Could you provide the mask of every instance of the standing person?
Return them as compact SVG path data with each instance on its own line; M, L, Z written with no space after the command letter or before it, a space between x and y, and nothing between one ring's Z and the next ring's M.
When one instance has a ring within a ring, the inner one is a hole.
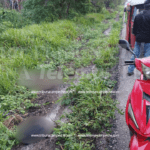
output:
M141 43L144 43L144 57L146 57L150 56L150 0L146 0L144 4L145 10L141 13L136 16L134 20L133 30L133 34L136 36L136 40L135 45L134 52L137 57L138 58L139 58L140 52L140 47ZM128 73L126 73L130 76L134 74L135 65L130 65L128 68ZM134 60L134 55L132 55L131 60Z
M17 11L18 9L18 4L16 0L14 2L14 7Z
M10 0L10 9L12 9L12 0Z

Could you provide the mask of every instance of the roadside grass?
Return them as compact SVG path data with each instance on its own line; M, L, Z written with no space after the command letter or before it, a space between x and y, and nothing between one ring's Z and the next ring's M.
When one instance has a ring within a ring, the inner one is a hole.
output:
M122 11L124 7L118 7L116 12L112 9L113 13L109 13L106 9L102 10L101 14L97 13L92 13L85 16L73 18L72 20L61 20L51 23L34 24L29 21L26 23L30 25L23 26L25 21L26 20L22 20L22 24L12 22L6 19L3 26L0 30L1 34L0 39L1 40L0 45L0 78L0 118L1 122L9 118L4 116L11 110L15 112L24 113L27 109L33 105L30 100L35 98L36 94L31 94L26 88L16 85L16 82L19 76L17 69L20 68L25 67L29 69L37 68L42 65L44 66L40 67L56 70L61 67L65 77L67 77L69 72L68 67L74 70L83 66L87 66L93 63L99 68L105 71L116 63L116 59L115 57L118 52L118 48L117 45L121 28L121 21L118 23L114 22L117 13ZM91 132L86 129L88 128L94 130L99 128L102 132L102 128L100 127L99 120L107 126L108 126L108 121L101 119L108 110L102 107L104 113L100 112L99 103L101 101L102 106L105 105L105 102L111 103L115 103L110 97L109 95L100 96L89 94L81 94L73 93L73 95L67 96L68 100L63 104L71 104L72 100L79 107L73 107L74 114L70 115L71 123L65 124L61 127L64 129L70 128L73 134L80 133L82 126L84 131ZM114 83L109 81L105 84L106 80L99 80L100 76L97 74L95 75L89 75L91 79L89 81L86 77L81 80L82 82L77 87L73 86L76 90L80 89L85 90L99 90L104 88L113 87ZM2 123L0 124L3 129L1 132L4 137L8 134L6 139L0 139L0 149L11 149L12 145L17 143L12 134L16 131L9 131ZM68 146L72 149L81 148L86 150L91 148L90 141L85 142L84 138L80 139L73 137L66 139L66 150ZM82 117L86 116L84 122L80 120L76 124L74 119L80 119L75 117L77 111L83 107L85 107L83 111L80 111ZM114 104L109 106L109 107L113 109L109 111L107 118L112 117L116 108ZM109 27L112 28L110 36L106 36L102 33ZM89 122L89 118L86 117L90 112L91 122ZM61 129L56 129L57 133L61 133ZM109 24L102 22L107 19ZM91 104L91 108L86 106ZM106 85L110 83L110 87ZM121 14L119 19L122 19ZM74 101L71 97L74 96ZM105 76L107 72L102 75ZM74 64L71 66L68 64ZM98 112L95 116L94 114ZM83 103L79 103L83 101Z
M92 26L87 24L90 22L88 22L83 25L78 23L84 20L83 19L77 19L81 21L77 21L62 20L52 23L42 23L38 25L36 24L27 26L20 29L11 28L2 32L0 38L1 42L0 53L0 62L2 62L0 69L4 71L1 75L3 82L1 82L0 88L2 89L0 92L1 95L7 94L17 80L17 72L16 68L20 68L25 66L26 68L31 69L39 67L41 64L45 67L51 69L55 69L59 66L62 68L63 72L67 72L66 70L68 66L65 66L65 64L69 64L71 62L75 64L73 69L89 65L92 61L95 56L94 53L101 52L102 49L108 45L106 40L99 40L104 38L103 31L107 29L111 24L111 19L109 24L101 23L102 19L97 23L102 14L95 14L95 21ZM103 11L105 18L109 15L105 9ZM94 18L94 13L85 16L85 20L89 16ZM99 50L95 50L98 46ZM85 41L89 40L89 42Z
M67 94L62 97L59 101L62 101L62 105L69 105L73 113L67 114L63 114L58 123L58 127L54 129L54 134L59 135L69 135L69 137L61 137L57 140L56 144L60 145L60 144L64 146L64 149L69 150L73 150L77 148L80 149L90 149L95 148L93 144L90 144L95 140L93 139L84 137L80 137L80 135L89 135L89 136L93 133L100 133L104 131L107 135L111 133L111 129L110 118L115 118L115 109L121 114L123 113L116 107L117 101L112 99L110 94L94 93L89 93L96 91L111 91L115 84L115 82L109 79L110 75L107 71L107 69L113 67L116 63L118 59L116 59L116 54L118 54L118 48L117 44L119 39L120 33L122 26L122 18L120 14L118 22L113 22L111 27L112 29L109 37L104 37L104 39L98 40L102 42L95 42L99 39L93 39L93 41L88 43L89 46L94 47L94 53L96 50L96 58L94 62L98 68L101 68L97 73L93 74L89 74L87 75L83 74L77 86L72 82L72 86L68 88L68 91L74 91ZM68 123L62 123L61 120L64 116L68 118ZM83 144L79 143L83 142Z
M103 131L109 130L110 131L106 133L111 133L110 129L111 125L110 122L110 118L114 118L115 110L121 111L116 107L117 101L112 99L111 98L110 94L102 93L99 92L111 91L116 82L109 80L110 75L111 76L108 72L103 71L93 74L83 74L78 85L76 85L72 83L72 86L67 89L69 93L65 95L58 101L62 101L62 105L67 105L71 106L69 107L72 111L72 113L68 114L63 114L61 118L57 121L58 125L58 127L54 129L54 133L52 134L61 135L68 135L72 137L64 137L66 138L61 137L58 139L57 144L63 144L66 150L70 149L72 150L77 148L76 146L77 144L81 150L81 148L86 149L93 149L91 148L95 146L93 145L86 145L86 142L92 143L93 140L89 139L87 139L87 137L82 138L78 136L83 135L91 135L95 130L97 134ZM66 123L62 123L61 120L64 116L68 118L68 122ZM83 143L83 145L80 145L81 140ZM73 91L74 92L69 92L69 91ZM94 92L98 92L99 93L94 93Z
M40 25L36 24L35 25L27 26L22 29L9 29L3 32L1 36L1 40L3 44L5 40L5 45L9 46L10 47L25 47L30 48L39 47L42 45L49 45L49 46L51 49L51 51L59 49L57 48L59 47L63 48L67 45L69 45L69 43L72 39L76 38L76 33L75 26L72 22L65 20L61 21L60 21L52 23L44 23Z
M127 13L126 11L125 14L125 21L123 22L127 23L128 18Z

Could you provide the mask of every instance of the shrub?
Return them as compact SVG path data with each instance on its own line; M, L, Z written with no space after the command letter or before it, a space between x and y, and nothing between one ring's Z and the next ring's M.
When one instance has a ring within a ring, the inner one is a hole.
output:
M2 32L10 28L23 28L21 27L28 25L33 23L30 21L30 20L23 17L22 16L20 13L14 10L12 10L0 9L0 32Z
M31 19L37 23L41 22L46 20L53 21L59 18L59 19L69 17L73 17L77 14L76 13L82 14L86 14L90 9L90 4L91 4L89 0L71 1L73 0L64 0L46 1L45 3L45 0L26 0L23 5L24 9L22 11L23 15L26 17Z
M77 32L76 32L74 23L64 20L66 21L60 21L53 23L45 23L39 24L41 25L36 24L22 28L23 29L8 29L7 31L3 32L0 38L4 45L5 42L5 45L16 47L39 47L43 45L49 44L49 46L53 49L58 49L59 46L64 47L69 44L70 40L72 40L77 37Z

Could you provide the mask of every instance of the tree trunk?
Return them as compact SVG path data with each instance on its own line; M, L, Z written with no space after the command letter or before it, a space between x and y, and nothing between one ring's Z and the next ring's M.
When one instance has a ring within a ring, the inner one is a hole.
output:
M67 17L69 14L70 2L67 7Z

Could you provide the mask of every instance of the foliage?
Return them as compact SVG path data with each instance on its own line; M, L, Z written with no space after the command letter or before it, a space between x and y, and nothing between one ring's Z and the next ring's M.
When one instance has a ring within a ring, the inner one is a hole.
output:
M102 67L106 68L111 67L119 60L115 57L113 57L117 54L118 48L117 44L118 44L120 32L122 25L122 20L118 22L113 22L112 27L112 29L109 37L106 42L106 43L110 46L106 48L101 50L100 55L100 57L97 57L94 62L95 63L97 67L104 68Z
M116 110L118 110L121 115L123 113L116 107L117 101L112 100L109 94L102 94L98 93L92 94L87 91L108 91L112 89L115 84L112 80L109 80L110 75L109 73L101 71L108 67L112 67L116 62L116 54L118 53L118 49L117 45L120 32L122 23L122 18L120 14L121 21L115 22L112 20L108 26L101 24L101 26L97 26L103 28L103 30L107 29L109 25L112 24L112 29L109 37L105 37L95 33L93 31L86 35L88 40L90 37L90 41L88 42L88 46L94 47L94 51L96 59L95 60L96 65L101 68L99 74L83 74L78 85L73 84L67 89L70 91L72 90L73 92L65 95L58 101L62 100L62 105L69 105L72 113L65 115L68 119L68 123L63 123L59 120L58 122L59 126L54 129L54 134L60 135L65 134L72 136L68 138L66 137L64 138L62 137L58 139L58 144L60 140L65 142L63 144L66 150L71 149L75 149L75 144L83 141L83 147L81 144L81 148L84 149L84 144L85 146L87 139L89 143L93 143L90 139L84 138L79 138L78 135L85 134L91 134L92 131L99 131L99 133L104 130L110 131L111 125L108 118L113 118ZM94 29L99 33L98 30L96 26ZM87 148L92 149L89 145ZM86 49L86 54L88 52ZM109 131L105 133L110 133ZM98 38L101 37L101 40Z
M59 0L51 1L49 0L45 2L45 0L26 0L23 5L24 9L22 11L23 15L30 18L37 23L41 22L39 21L44 21L45 19L51 21L55 21L53 20L69 17L74 17L77 13L80 14L84 14L88 12L89 12L90 6L90 1L88 0L72 1L74 0Z
M53 1L49 0L26 0L23 5L24 10L23 8L22 12L23 16L24 16L31 19L33 21L37 23L39 23L42 21L52 21L52 22L58 19L66 18L70 18L77 17L82 14L83 15L87 14L88 13L93 12L97 13L102 11L102 10L105 6L107 7L114 8L123 1L121 0L104 0L106 1L100 0L79 0L81 1L73 0L57 0Z
M5 1L4 0L0 0L0 7L4 7L5 5Z
M28 20L30 19L25 19L20 13L14 10L2 9L1 7L0 12L0 33L10 28L22 28L22 27L27 25L32 24L32 21Z
M16 144L17 144L19 143L15 140L15 136L14 132L8 129L6 129L8 128L4 126L2 122L0 122L0 130L1 128L0 133L0 149L3 150L11 150L12 146Z
M25 109L27 109L32 106L34 106L34 104L28 99L36 98L36 95L32 93L29 91L27 91L25 87L18 86L14 87L10 92L9 90L9 94L5 95L0 95L0 102L1 100L0 107L0 113L5 112L6 115L11 109L11 111L15 111L17 110L21 113L25 113Z
M7 45L17 47L31 47L33 46L40 47L45 44L50 45L51 48L55 50L56 49L61 46L62 47L63 47L69 43L70 41L76 37L76 33L75 26L72 22L68 21L57 21L59 22L51 23L45 23L39 24L41 25L36 24L29 26L25 27L22 29L8 29L7 31L3 32L1 36L1 40ZM7 42L6 40L7 38Z
M75 63L74 67L77 68L89 65L94 57L93 53L94 49L103 43L103 42L98 39L104 35L100 34L110 25L101 25L101 27L97 27L94 31L90 28L97 23L101 23L102 19L106 18L110 14L106 14L107 10L103 10L103 14L89 14L84 17L79 17L71 21L65 20L52 23L41 23L40 25L36 25L36 24L24 27L21 29L15 29L11 28L3 32L0 37L2 46L4 46L0 48L0 61L4 63L0 68L3 72L1 74L1 81L0 83L1 93L5 94L9 92L9 91L13 86L17 79L18 73L14 68L19 68L24 66L27 68L35 68L41 64L44 67L55 69L60 65L63 69L63 73L68 72L66 67L61 65L74 61ZM97 37L97 39L86 44L85 47L87 47L86 50L80 51L80 55L77 49L83 44L81 43L75 40L81 33L84 33L83 43L84 43L84 40ZM79 55L78 57L74 57L75 55ZM93 19L93 22L89 21ZM43 64L45 62L48 64Z
M37 96L29 91L27 91L25 87L17 86L13 88L8 95L0 95L0 129L0 149L5 150L11 150L12 146L16 144L18 144L18 142L15 138L15 130L9 130L2 122L5 120L4 117L8 118L9 117L5 117L9 114L10 111L16 113L25 113L25 110L32 106L39 106L38 104L34 104L28 99L34 98Z
M110 67L116 62L117 46L116 42L120 32L121 22L117 23L113 21L116 17L116 14L123 9L121 8L117 11L112 10L112 14L104 8L102 8L101 13L88 13L87 15L76 15L75 7L74 9L70 9L69 16L73 15L77 16L68 20L60 20L52 23L42 22L39 24L33 24L33 22L23 17L27 17L26 15L22 16L17 12L7 10L11 17L10 20L9 16L2 18L1 26L0 47L0 88L0 98L1 102L0 115L1 120L3 121L4 117L10 110L17 111L24 113L26 109L33 105L29 99L36 98L27 89L16 85L16 81L18 78L19 73L17 69L24 67L31 69L41 67L56 70L61 67L65 76L76 68L84 67L93 63L94 63L101 68L101 73L103 69ZM71 134L80 133L82 126L85 133L88 127L94 130L98 128L102 130L99 126L99 120L107 126L109 123L102 119L104 115L103 113L99 113L95 116L93 115L96 111L100 112L99 108L99 102L102 101L102 106L108 102L113 103L108 94L101 97L90 93L86 94L72 93L73 95L67 96L63 104L67 105L75 103L73 109L75 111L71 114L69 120L72 122L62 126L62 131L59 129L55 131L58 133L67 132L68 129ZM112 88L114 84L110 81L108 82L101 77L108 76L105 72L103 75L98 77L98 75L89 75L91 79L86 78L81 80L81 84L75 87L77 92L81 88L81 90L99 90L105 88ZM85 138L80 139L72 137L65 139L65 148L71 147L70 149L83 149L87 150L92 148L90 139L88 142ZM82 117L89 120L85 114L89 114L95 126L91 126L91 122L85 120L80 123L79 121L74 125L75 121L74 119L75 113L79 106L81 115ZM14 141L10 134L8 134L9 130L2 127L2 135L8 135L5 139L1 139L8 149L11 147ZM110 36L106 36L102 33L111 26L112 30ZM108 112L108 118L113 116L114 106L108 106L112 108L112 112ZM53 15L55 20L59 13ZM20 21L17 21L17 15L21 18ZM104 112L106 111L105 107L101 110ZM31 18L35 21L39 18ZM108 23L102 22L107 19ZM86 108L82 111L81 107ZM12 12L14 16L14 20L12 17ZM50 15L47 21L51 19ZM84 13L79 10L80 14ZM28 18L35 17L32 15ZM89 103L89 107L85 105ZM47 6L50 7L48 4L47 2ZM74 96L74 99L71 97Z
M117 101L111 99L111 98L109 94L110 93L106 94L101 93L105 91L110 91L113 86L116 85L113 83L115 82L108 79L110 75L107 73L102 71L95 74L83 74L78 85L72 84L73 85L66 90L72 91L70 90L74 91L65 95L61 98L64 105L72 105L71 109L73 113L67 114L66 113L66 117L70 120L68 120L68 123L61 123L59 120L58 123L60 123L60 127L54 129L54 134L60 135L64 134L65 135L72 135L71 137L67 138L62 138L61 136L60 140L65 140L65 144L64 145L66 150L75 148L75 144L72 145L71 143L75 143L83 140L85 144L86 143L84 139L78 137L77 135L82 134L91 134L91 131L98 131L99 133L105 129L110 130L111 125L109 121L110 118L114 118L115 112L115 110L117 110L121 113L119 109L116 107ZM99 92L97 93L91 93L93 92ZM90 146L87 147L91 148ZM82 148L84 148L83 145ZM91 142L93 141L88 141Z
M106 7L109 7L114 9L117 5L121 5L123 1L124 0L105 0L104 3Z

